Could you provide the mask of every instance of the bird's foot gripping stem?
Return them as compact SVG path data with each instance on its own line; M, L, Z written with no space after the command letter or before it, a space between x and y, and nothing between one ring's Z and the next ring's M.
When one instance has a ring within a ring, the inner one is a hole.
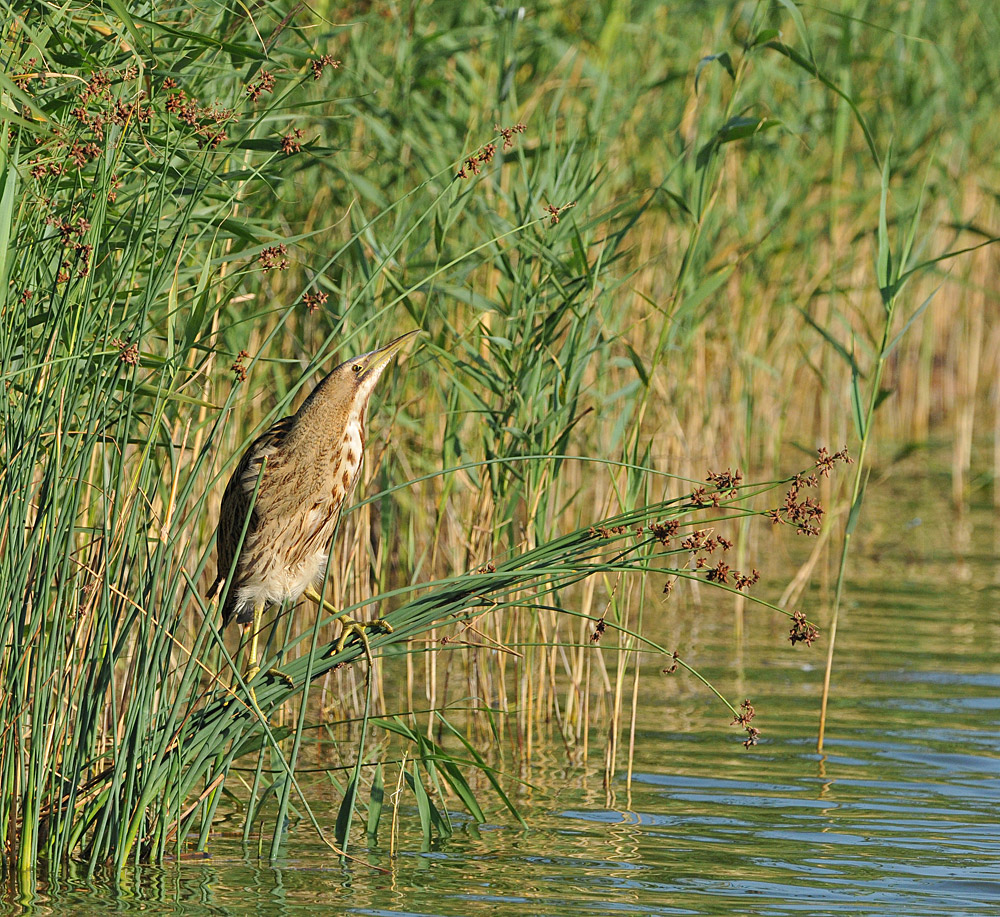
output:
M249 693L256 706L256 694L251 684L259 674L261 670L259 666L255 664L248 667L244 675L244 682L247 684ZM270 667L265 671L265 675L281 680L291 689L295 687L294 679L286 673L277 667Z
M388 622L381 618L368 622L357 622L344 613L337 617L343 628L340 636L333 648L333 655L339 653L345 648L352 638L356 636L362 643L366 656L371 660L371 652L368 632L389 634L393 632L393 628Z
M393 628L386 620L381 617L369 622L357 622L346 613L340 613L317 592L313 589L308 589L305 594L319 605L322 609L333 613L342 626L342 631L337 641L328 655L335 655L341 652L354 637L358 638L362 644L367 659L371 664L372 658L368 632L389 634L393 633Z
M290 689L295 687L295 682L287 673L276 667L269 667L264 674L282 681Z

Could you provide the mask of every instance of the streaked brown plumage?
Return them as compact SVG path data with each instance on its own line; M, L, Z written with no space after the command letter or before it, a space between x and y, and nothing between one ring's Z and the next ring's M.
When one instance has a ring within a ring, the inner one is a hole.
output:
M416 331L403 335L383 347L342 362L323 379L295 413L275 423L246 450L228 484L222 500L217 536L218 571L215 589L220 591L235 561L235 568L222 611L223 625L235 618L240 624L254 627L247 680L256 674L256 633L261 613L267 605L296 600L307 591L311 596L322 580L340 512L359 474L365 438L366 412L371 393L390 360ZM362 627L344 618L344 624L364 638ZM236 553L249 510L250 516L238 559Z

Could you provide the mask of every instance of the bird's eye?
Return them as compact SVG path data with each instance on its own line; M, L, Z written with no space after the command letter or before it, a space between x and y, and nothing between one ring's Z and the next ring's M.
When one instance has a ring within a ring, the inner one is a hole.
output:
M360 364L354 364L352 367L352 371L355 373L359 373L362 369L362 365Z

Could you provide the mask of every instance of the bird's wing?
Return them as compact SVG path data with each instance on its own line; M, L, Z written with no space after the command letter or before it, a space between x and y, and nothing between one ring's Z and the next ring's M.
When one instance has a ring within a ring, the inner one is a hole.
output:
M280 445L291 428L293 418L285 417L273 424L247 448L228 483L222 499L217 535L217 548L218 554L217 577L210 596L221 589L232 567L245 523L248 528L243 539L244 544L260 522L255 508L251 513L251 505L263 457ZM240 566L238 562L223 613L223 625L227 623L235 608L236 595L240 576Z

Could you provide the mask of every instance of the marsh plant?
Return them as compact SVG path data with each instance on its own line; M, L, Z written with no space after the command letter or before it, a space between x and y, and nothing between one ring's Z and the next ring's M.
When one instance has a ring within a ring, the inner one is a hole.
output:
M905 29L878 29L834 13L809 26L792 3L713 6L683 17L660 4L598 5L524 11L439 2L412 12L263 2L252 7L37 3L4 5L0 83L0 443L0 680L0 847L6 868L25 879L78 858L90 872L207 848L220 810L239 812L243 840L276 855L293 816L344 855L364 838L394 848L400 798L409 799L425 839L451 831L449 805L483 822L485 805L521 819L517 793L540 744L558 741L573 764L598 760L609 793L622 770L629 782L641 678L700 678L664 624L664 607L693 605L742 618L746 604L787 617L789 642L813 645L826 608L795 603L816 564L838 564L837 602L876 447L875 416L895 438L925 439L933 422L956 424L955 498L966 497L974 414L1000 349L982 255L946 260L989 241L990 208L965 162L992 161L991 143L948 126L994 108L985 90L972 103L944 62L953 46L978 47L988 76L992 49L929 5L911 5ZM335 610L388 619L394 631L372 638L373 664L354 643L337 652L332 614L285 608L269 617L263 655L292 679L263 679L248 705L236 638L220 632L218 607L207 600L221 491L239 456L264 428L294 408L335 356L363 350L413 328L427 332L405 365L390 370L373 406L364 479L342 521L324 590ZM786 574L754 569L753 557L773 526L843 544L835 562L814 550L793 590L774 602ZM864 84L897 35L933 30L940 57L915 44L878 71L883 125L851 87ZM749 749L762 738L752 699L726 698L705 681ZM343 800L335 825L316 815L302 772L321 773ZM859 456L849 495L828 472L851 454ZM948 296L937 267L949 263L963 296ZM824 503L840 522L822 527Z

